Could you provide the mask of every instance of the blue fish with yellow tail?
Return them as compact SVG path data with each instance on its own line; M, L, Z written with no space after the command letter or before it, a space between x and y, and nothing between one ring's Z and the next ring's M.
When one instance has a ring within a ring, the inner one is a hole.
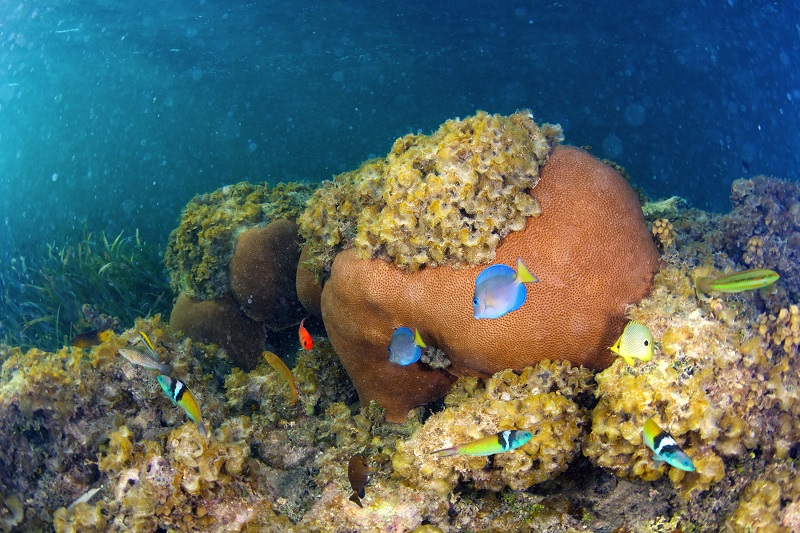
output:
M422 352L422 348L427 348L416 328L413 333L408 327L401 326L395 329L391 337L388 349L390 353L389 361L402 366L406 366L416 362L420 359Z
M195 423L201 436L206 437L209 436L202 418L199 405L194 396L185 384L181 380L165 375L159 375L157 379L165 394L172 400L173 404L180 406Z
M622 357L625 362L630 365L634 364L633 358L637 358L643 361L650 361L653 356L653 338L649 329L644 325L636 321L630 321L625 327L623 332L613 346L609 347L611 351Z
M670 465L681 470L688 471L694 471L695 467L690 457L683 451L670 434L660 428L652 417L646 420L643 429L643 439L645 443L654 453L654 460L657 462L665 462Z
M505 430L496 434L478 439L465 444L460 445L435 451L433 453L440 457L445 457L457 455L480 456L486 456L508 451L512 450L521 446L528 442L532 437L532 433L524 430Z
M501 264L492 265L484 269L477 278L473 299L474 319L487 319L498 318L521 307L525 302L527 294L525 283L538 282L537 278L532 274L518 256L516 271L507 265Z

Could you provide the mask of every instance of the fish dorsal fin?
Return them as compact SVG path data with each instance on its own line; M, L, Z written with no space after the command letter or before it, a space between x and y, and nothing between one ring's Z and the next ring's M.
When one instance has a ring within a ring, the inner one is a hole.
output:
M516 275L514 269L504 264L496 264L488 267L483 270L476 279L476 285L483 283L492 278L500 277L513 279Z

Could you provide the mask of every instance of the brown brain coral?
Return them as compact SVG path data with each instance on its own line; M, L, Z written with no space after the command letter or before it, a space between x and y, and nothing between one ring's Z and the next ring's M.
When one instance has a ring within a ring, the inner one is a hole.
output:
M538 218L529 217L522 231L510 233L497 246L495 262L514 266L518 255L541 281L528 285L527 301L520 309L494 320L474 320L471 302L477 276L484 267L460 268L441 266L409 272L381 259L363 259L352 249L338 253L322 295L322 315L331 340L365 404L374 399L387 410L387 419L401 420L409 408L441 397L454 378L448 373L426 369L421 363L402 368L388 361L387 348L393 329L402 325L418 328L426 344L444 351L452 364L447 370L452 374L488 376L505 368L521 369L545 358L564 359L594 368L604 368L613 360L608 348L622 329L626 307L646 295L658 265L658 254L633 190L617 172L580 149L558 146L552 152L532 193L543 211Z
M539 171L553 145L561 139L561 127L547 124L538 127L528 112L519 112L509 116L491 115L480 111L476 116L448 121L430 136L411 134L397 140L386 158L368 161L358 169L336 177L313 196L300 220L301 232L318 255L310 260L319 274L325 270L338 250L354 246L359 258L381 257L413 272L421 266L480 264L491 260L497 243L506 234L524 228L526 217L538 215L537 201L525 192L537 184Z

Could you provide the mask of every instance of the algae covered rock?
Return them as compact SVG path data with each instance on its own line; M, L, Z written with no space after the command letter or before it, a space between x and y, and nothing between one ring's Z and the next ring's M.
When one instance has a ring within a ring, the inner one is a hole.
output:
M587 413L576 402L577 397L591 390L591 373L584 369L574 368L566 362L552 363L546 361L533 368L527 368L519 375L510 371L501 372L489 379L484 387L474 378L462 378L445 400L447 409L430 417L411 439L399 443L392 459L395 474L414 487L442 494L450 493L460 482L468 482L478 489L500 490L506 487L519 491L561 474L579 452L583 429L587 422ZM437 450L461 444L508 429L526 430L533 433L532 439L518 449L496 455L492 458L463 456L439 457L432 453Z
M264 225L278 218L294 219L310 194L311 188L297 183L281 184L271 187L266 184L257 185L243 182L223 187L211 193L196 196L187 205L182 212L179 226L171 232L165 256L165 264L169 270L173 289L177 293L184 293L194 298L205 300L221 297L228 291L230 284L228 266L234 250L235 239L240 232L258 225Z
M317 256L308 260L319 274L329 268L337 252L354 246L359 258L381 257L411 272L424 265L478 265L492 260L498 241L509 233L524 228L527 217L539 215L540 210L536 200L526 192L538 183L539 171L551 149L562 138L561 127L548 124L537 125L527 111L508 116L492 115L480 112L474 116L446 121L433 135L410 134L397 140L385 159L370 160L354 171L339 175L314 194L300 219L301 233Z

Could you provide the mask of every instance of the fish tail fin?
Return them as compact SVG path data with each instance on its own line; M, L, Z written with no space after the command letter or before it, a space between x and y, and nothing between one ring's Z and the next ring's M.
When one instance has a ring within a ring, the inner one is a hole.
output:
M359 497L357 493L353 492L349 499L352 502L356 504L360 507L363 508L363 506Z
M202 419L197 422L197 428L200 435L205 438L208 438L208 432L206 427Z
M697 277L695 283L696 293L700 293L705 294L711 293L713 290L711 286L713 281L713 279L709 277Z
M432 452L439 457L447 457L457 455L458 451L458 446L442 449Z
M539 280L532 274L530 272L527 267L523 262L519 256L517 262L517 267L516 280L521 283L530 282L538 282Z
M418 331L419 330L415 328L415 334L414 338L415 342L416 345L422 348L427 348L426 344L423 341Z

